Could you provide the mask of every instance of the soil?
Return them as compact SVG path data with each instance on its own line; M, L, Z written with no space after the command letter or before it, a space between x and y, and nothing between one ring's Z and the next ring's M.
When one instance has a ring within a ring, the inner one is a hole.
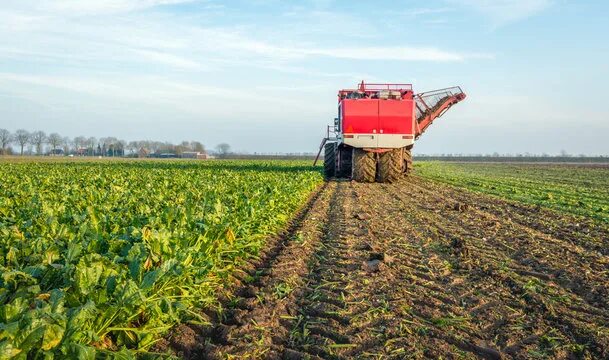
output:
M269 241L268 250L255 262L237 274L233 285L219 295L224 308L220 313L207 311L212 326L181 325L154 348L187 359L328 359L481 358L485 359L574 358L609 358L609 226L540 208L477 194L413 176L392 184L367 184L345 181L331 181L318 191L284 234Z

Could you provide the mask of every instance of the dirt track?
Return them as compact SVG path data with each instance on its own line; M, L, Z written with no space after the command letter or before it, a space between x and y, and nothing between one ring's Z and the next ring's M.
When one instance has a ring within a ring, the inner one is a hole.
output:
M412 177L397 184L363 184L339 181L327 183L312 199L286 233L270 242L267 253L237 276L236 285L221 296L227 310L222 315L211 314L214 327L181 326L158 348L169 349L183 358L267 358L271 359L430 358L609 358L609 228L530 206L503 201Z

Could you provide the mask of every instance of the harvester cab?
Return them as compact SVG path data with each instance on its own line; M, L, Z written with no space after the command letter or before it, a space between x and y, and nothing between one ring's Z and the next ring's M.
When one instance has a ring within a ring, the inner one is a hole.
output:
M322 151L324 151L324 171L326 178L339 177L348 178L361 182L394 182L404 174L412 170L412 157L411 150L416 139L438 118L445 114L448 109L467 97L460 87L453 87L415 94L411 84L367 84L362 81L356 89L343 89L338 92L338 116L334 122L334 126L328 126L326 136L322 141L314 164L316 164Z

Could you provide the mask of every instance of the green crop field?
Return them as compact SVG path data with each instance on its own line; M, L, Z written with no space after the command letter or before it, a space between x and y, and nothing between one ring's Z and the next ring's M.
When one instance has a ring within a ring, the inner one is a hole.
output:
M0 358L15 356L19 358L87 358L122 349L146 349L179 321L205 322L193 308L214 305L214 291L240 262L255 256L263 246L266 237L282 228L322 180L320 172L302 162L263 162L249 161L199 162L162 161L22 162L0 162L0 253L2 257L0 287Z
M588 217L605 222L609 222L609 166L605 165L516 164L472 163L420 162L416 167L418 175L467 189L523 202L542 206L569 213Z
M448 358L456 354L464 358L608 358L609 266L609 167L576 165L419 162L414 174L391 184L331 180L322 186L322 171L307 161L271 161L237 160L213 161L14 158L0 159L0 359L211 358L357 358L366 353L376 358Z

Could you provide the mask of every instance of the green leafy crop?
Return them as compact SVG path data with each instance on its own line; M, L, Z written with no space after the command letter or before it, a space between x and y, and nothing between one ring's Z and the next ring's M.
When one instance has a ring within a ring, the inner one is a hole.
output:
M592 218L605 223L609 223L609 165L576 165L554 164L541 165L510 163L458 163L422 162L417 165L417 174L429 178L453 185L526 203L538 205L569 213Z
M318 170L299 162L214 161L204 162L160 161L93 162L0 162L0 358L93 358L105 353L117 355L126 349L145 350L175 324L184 321L205 323L197 311L201 306L215 306L215 289L229 281L229 274L240 262L256 256L268 236L282 228L322 179Z

